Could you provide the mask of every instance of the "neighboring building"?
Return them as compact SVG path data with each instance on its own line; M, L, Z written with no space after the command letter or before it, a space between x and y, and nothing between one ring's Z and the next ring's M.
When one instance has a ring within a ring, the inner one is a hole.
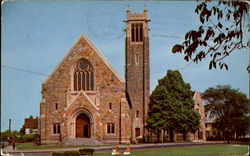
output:
M37 130L38 130L38 118L32 119L34 118L25 118L24 126L25 130L25 134L36 134Z
M39 132L42 144L58 143L73 144L83 144L91 142L96 143L129 143L132 138L141 139L145 133L145 120L148 108L149 94L149 47L147 10L144 10L142 14L131 14L129 10L127 11L126 30L126 81L123 80L114 70L104 57L85 35L81 36L46 80L42 83L42 100L40 104L40 113Z
M214 136L212 135L216 135L212 133L214 133L213 130L213 126L215 118L212 118L208 116L210 115L206 115L205 121L206 133L206 138L212 137Z
M202 98L199 92L195 92L193 98L195 105L194 104L194 109L199 113L201 118L200 119L200 126L198 130L196 131L194 135L190 135L190 141L206 141L206 134L205 117L205 111L204 104L202 100Z
M194 92L193 98L194 102L194 110L195 110L199 113L201 118L200 119L200 124L199 128L194 134L192 133L184 134L176 132L174 132L174 136L173 140L174 142L187 141L198 142L202 142L206 141L206 135L205 118L205 110L203 102L201 96L199 92ZM164 132L166 133L164 134L160 134L160 141L164 141L169 142L170 140L170 132L169 130ZM157 135L153 133L152 133L149 140L150 142L154 142L157 141ZM163 137L165 138L162 138Z
M212 117L207 114L206 117L205 121L206 131L206 138L209 140L224 140L222 131L218 130L215 126L215 122L217 118L216 117ZM238 136L238 139L245 138L245 139L249 138L249 131L248 129L245 133L245 135ZM231 135L231 139L237 139L237 135L238 134L234 133Z

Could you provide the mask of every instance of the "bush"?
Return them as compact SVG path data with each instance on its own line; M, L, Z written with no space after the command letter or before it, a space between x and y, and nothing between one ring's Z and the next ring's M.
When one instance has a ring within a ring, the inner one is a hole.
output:
M62 156L78 156L79 155L80 156L82 154L78 151L67 151L63 152L64 155Z
M54 152L53 151L52 156L63 156L64 155L63 152Z
M94 151L94 149L80 149L79 152L83 155L93 155Z
M17 142L25 143L26 142L34 142L35 140L35 135L33 134L25 134L27 135L23 135L17 138Z
M82 154L78 151L66 151L64 152L54 152L53 151L52 156L80 156L84 154Z

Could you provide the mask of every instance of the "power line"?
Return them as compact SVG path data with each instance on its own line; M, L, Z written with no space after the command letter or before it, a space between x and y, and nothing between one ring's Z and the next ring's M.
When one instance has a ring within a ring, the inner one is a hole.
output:
M151 34L151 36L159 37L170 38L184 39L184 37L177 36L173 35L163 35Z
M3 65L0 67L5 68L18 71L24 72L32 74L46 76L55 78L57 80L64 81L64 79L59 78L52 75L47 74L38 72L36 72L24 69L14 67Z
M50 75L38 72L31 71L19 68L9 66L3 65L1 67L14 70L25 72L35 74L37 75L50 76Z

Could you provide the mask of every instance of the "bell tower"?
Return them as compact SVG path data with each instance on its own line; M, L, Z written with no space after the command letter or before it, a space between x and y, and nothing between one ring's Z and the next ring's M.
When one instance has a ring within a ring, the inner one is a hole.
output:
M142 139L146 132L145 128L146 122L146 118L148 113L148 109L150 84L149 77L150 73L149 58L149 43L148 30L149 32L148 24L149 20L147 16L147 11L145 8L142 13L136 14L132 14L128 8L127 13L127 19L123 21L126 22L126 26L125 33L126 31L125 46L125 59L126 57L125 64L126 62L125 68L126 90L130 103L131 101L132 123L132 129L131 134L132 138Z

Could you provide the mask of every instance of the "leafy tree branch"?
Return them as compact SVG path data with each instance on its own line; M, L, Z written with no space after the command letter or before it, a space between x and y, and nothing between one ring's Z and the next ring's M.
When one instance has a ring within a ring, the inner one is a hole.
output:
M185 40L182 44L178 44L174 45L172 49L172 53L180 53L184 54L184 59L188 62L198 63L204 59L210 57L209 69L216 68L218 63L220 69L228 69L228 65L224 61L225 58L229 56L232 52L236 52L243 49L249 48L250 44L249 42L248 35L245 31L248 26L248 33L250 30L249 17L248 13L249 5L247 2L241 1L219 1L217 5L212 4L212 2L206 1L198 4L194 12L199 15L199 19L201 23L201 25L198 30L191 30L185 34Z

